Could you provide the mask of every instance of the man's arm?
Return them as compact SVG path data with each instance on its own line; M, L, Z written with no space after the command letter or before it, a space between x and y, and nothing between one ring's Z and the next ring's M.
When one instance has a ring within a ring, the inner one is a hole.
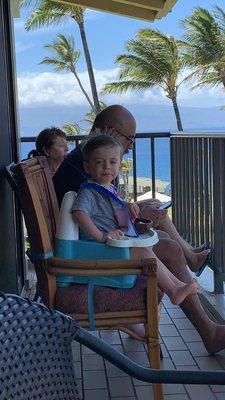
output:
M159 222L163 219L164 219L167 214L167 210L161 210L159 209L159 205L156 203L149 202L148 200L143 200L145 201L141 201L137 202L138 205L140 209L140 214L141 218L152 220L153 220L154 224L159 224Z

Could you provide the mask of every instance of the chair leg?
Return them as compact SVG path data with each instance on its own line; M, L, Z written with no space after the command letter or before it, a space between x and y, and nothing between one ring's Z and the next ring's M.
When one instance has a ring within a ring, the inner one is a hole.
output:
M148 352L149 362L151 367L155 369L160 369L160 348L159 344L147 343ZM154 400L163 400L164 396L163 395L163 391L162 384L153 384L153 396Z
M164 358L161 346L159 344L160 348L160 360L164 360L162 359Z
M160 351L158 331L158 306L157 283L156 279L157 275L157 264L156 260L149 260L152 268L150 273L148 270L149 274L147 281L147 314L146 333L149 362L151 367L155 369L160 369ZM153 396L154 400L163 400L163 391L162 384L153 384Z

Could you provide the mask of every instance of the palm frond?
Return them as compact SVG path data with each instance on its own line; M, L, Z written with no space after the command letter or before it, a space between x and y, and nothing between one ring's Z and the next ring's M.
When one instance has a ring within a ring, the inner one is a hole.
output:
M67 70L68 68L66 64L58 59L53 57L45 57L39 64L51 65L55 67L54 69L56 72L60 72L64 70Z
M200 79L199 79L198 83L193 86L192 86L191 90L192 90L206 86L217 86L222 85L222 83L219 78L218 80L218 75L216 72L212 72L210 73L209 73L205 76Z
M225 11L218 6L217 5L213 7L213 14L215 18L220 24L221 28L225 29Z
M62 130L67 134L65 135L76 135L80 134L80 126L76 123L68 123L70 124L65 124L62 126Z
M225 67L225 12L217 6L215 6L212 13L205 9L200 7L195 8L193 12L189 17L182 21L182 25L185 29L184 36L185 42L180 43L183 49L184 64L193 69L192 77L196 77L198 81L196 85L192 88L196 88L205 85L210 85L214 86L223 83L224 85Z
M73 38L70 36L66 36L62 34L58 34L56 40L53 44L45 45L45 49L46 48L56 55L50 56L44 58L39 64L53 65L56 71L68 70L74 73L76 68L76 64L80 56L80 51L78 48L76 51Z
M25 28L27 31L45 26L54 26L65 23L69 18L73 17L75 10L76 6L70 6L60 3L55 2L50 0L39 0L37 7L34 7L29 17L25 24Z
M126 80L128 81L115 82L109 83L104 86L101 92L102 93L104 94L109 93L107 94L114 93L124 93L128 91L129 90L143 90L147 89L152 86L155 86L148 83L150 82L143 82L131 80L130 81Z
M90 123L88 124L93 125L94 121L96 117L96 114L91 110L92 111L88 111L85 115L84 121ZM105 102L101 101L100 102L100 110L102 110L106 108L108 106Z

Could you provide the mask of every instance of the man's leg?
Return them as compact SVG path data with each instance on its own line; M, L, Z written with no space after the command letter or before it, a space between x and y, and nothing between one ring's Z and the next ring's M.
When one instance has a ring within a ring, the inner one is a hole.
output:
M194 294L189 296L181 303L180 307L194 326L200 335L208 352L211 353L217 352L225 348L225 326L216 324L210 320L201 305L198 295ZM176 242L171 239L161 239L159 243L152 248L158 257L178 279L187 283L192 279L187 267L185 258L182 249Z
M195 252L193 247L192 247L185 241L181 237L175 227L172 221L167 214L164 218L159 221L158 228L168 233L171 238L172 239L176 241L182 249L186 259L189 266L193 272L197 271L204 263L208 255L209 251L210 250L202 250L201 252L197 253Z
M165 210L160 210L152 206L152 199L138 202L138 205L140 209L140 214L142 218L148 219L152 219L156 224L158 230L164 231L168 234L170 238L176 241L182 249L188 264L192 271L195 272L200 269L205 262L209 254L209 250L203 250L198 252L183 239L181 237L169 216L165 214Z

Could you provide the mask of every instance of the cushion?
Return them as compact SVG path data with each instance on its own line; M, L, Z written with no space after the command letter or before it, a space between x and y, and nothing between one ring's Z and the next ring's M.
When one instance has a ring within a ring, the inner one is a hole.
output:
M103 312L132 311L146 309L146 297L147 277L140 275L137 279L135 286L130 289L117 289L100 286L94 286L94 313ZM87 285L78 284L74 284L66 287L57 288L55 308L67 314L88 314L87 295ZM160 302L163 295L162 291L158 287L158 302Z

